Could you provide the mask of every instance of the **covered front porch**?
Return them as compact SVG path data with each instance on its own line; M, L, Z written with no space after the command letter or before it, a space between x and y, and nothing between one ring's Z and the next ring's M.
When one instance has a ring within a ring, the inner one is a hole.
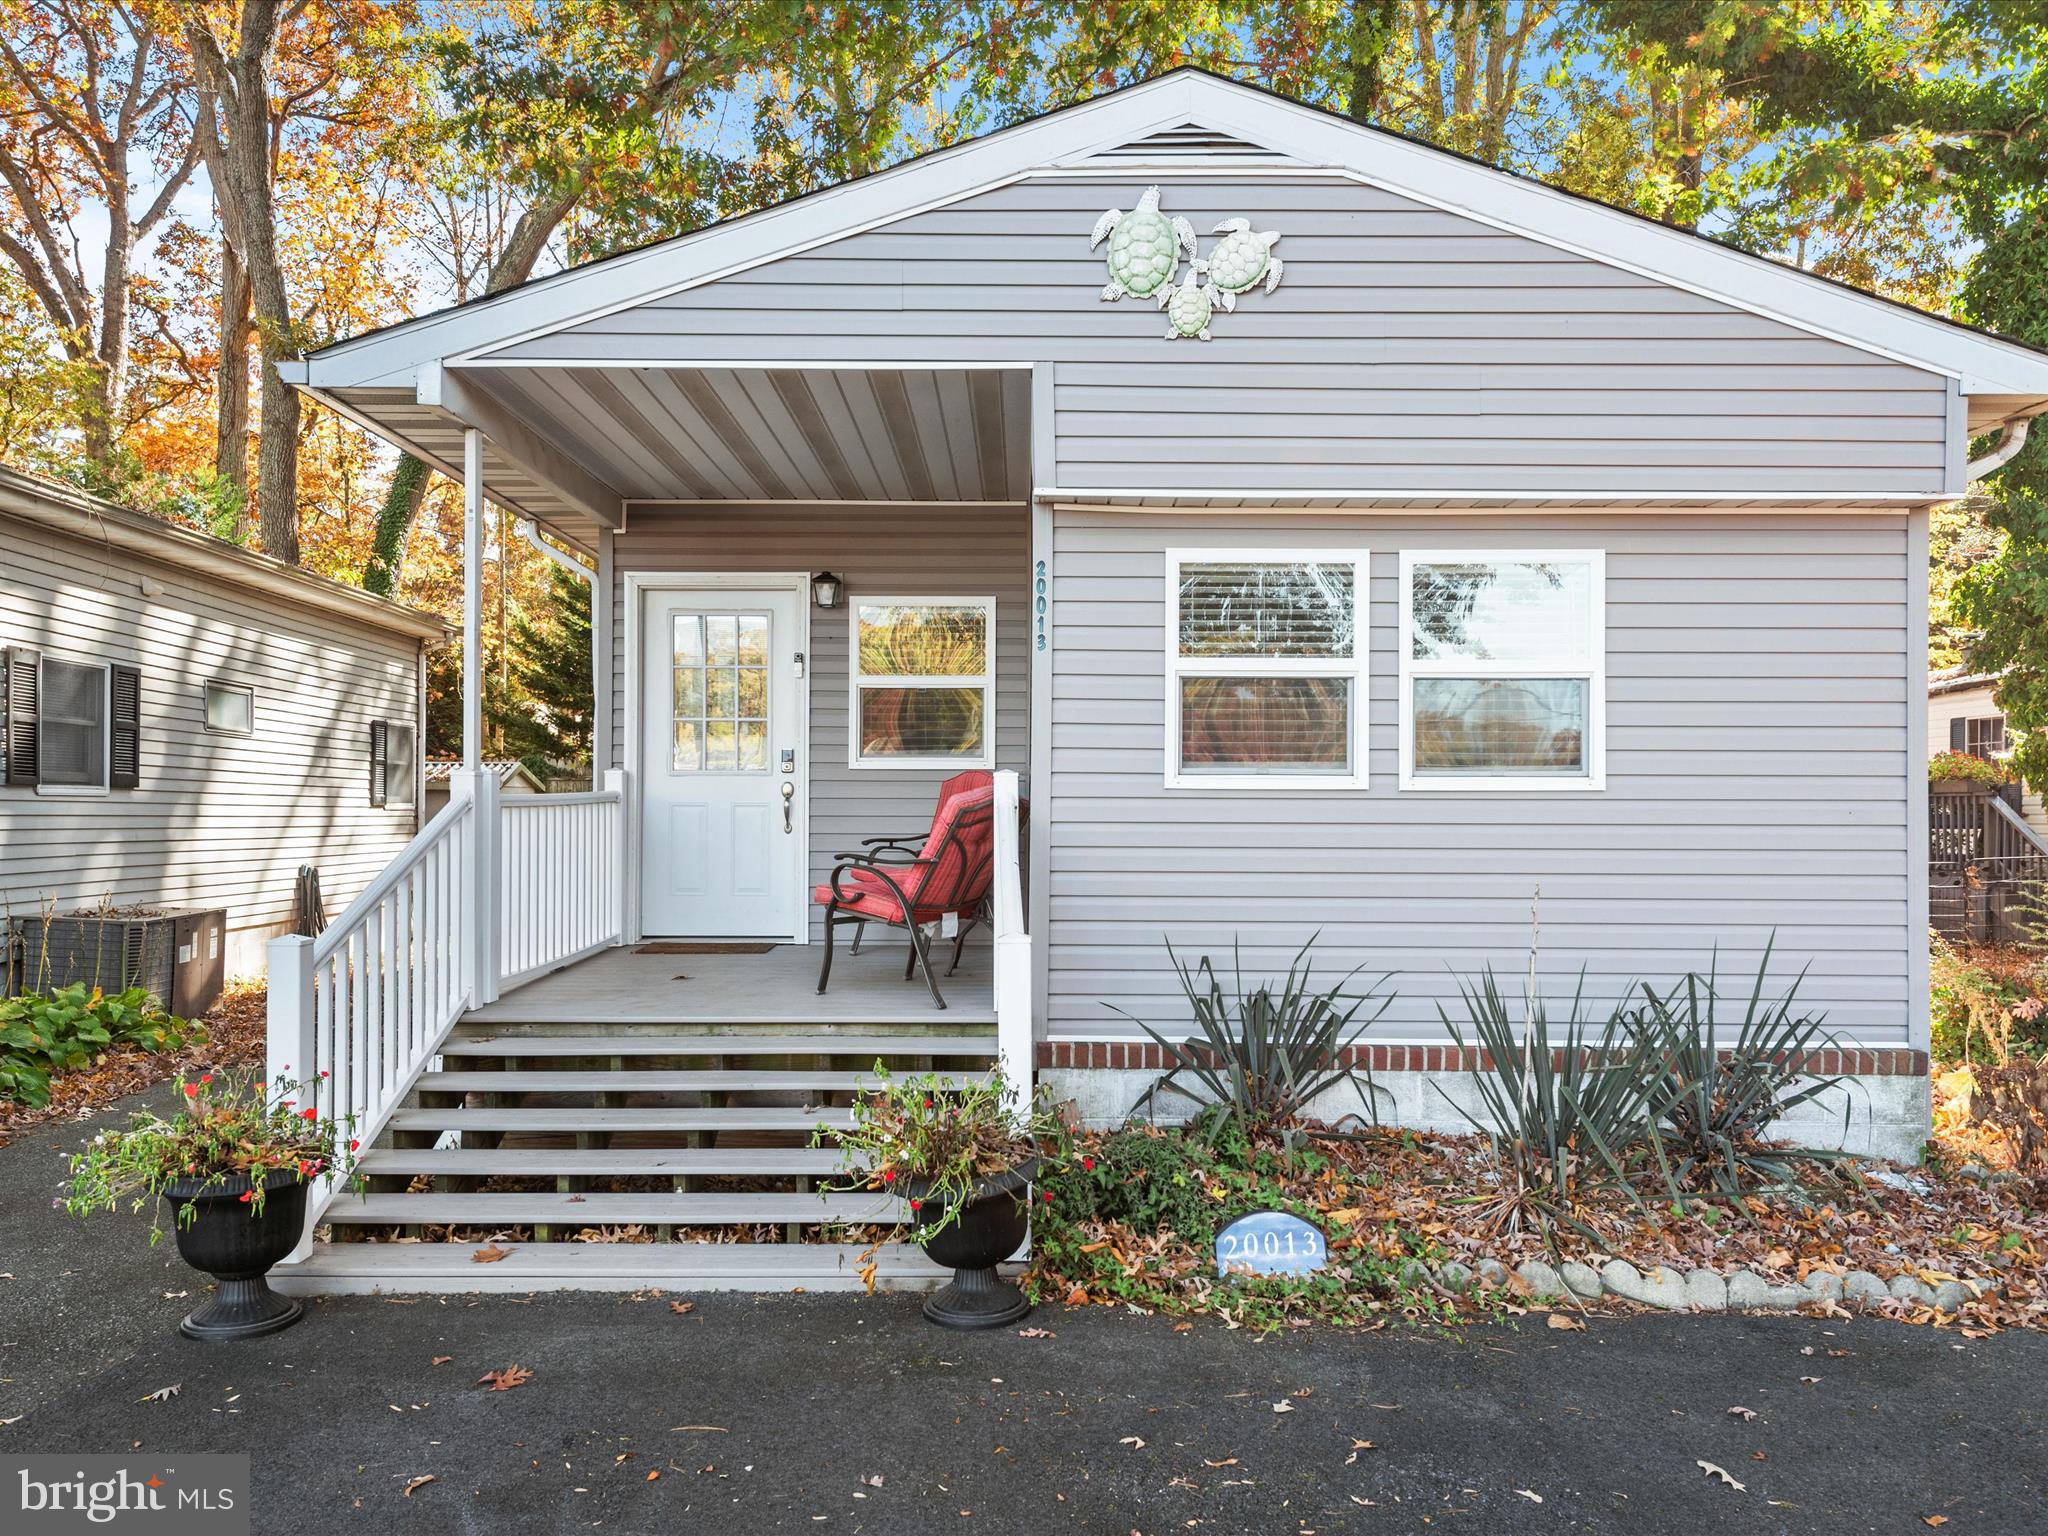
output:
M1034 1043L1025 806L1037 716L1030 370L547 366L423 365L413 389L357 388L322 396L462 482L466 512L463 756L446 806L380 878L318 937L279 940L271 954L270 1072L310 1084L301 1096L357 1122L370 1196L321 1191L290 1284L309 1290L474 1287L469 1248L503 1238L520 1256L489 1275L505 1285L856 1285L861 1240L899 1214L878 1196L820 1191L849 1174L829 1136L878 1062L895 1071L1003 1069L1028 1092ZM527 540L592 585L593 783L590 793L506 798L481 763L482 561L515 519ZM842 854L894 836L914 855L965 776L978 776L989 829L977 852L985 888L957 917L923 923L931 978L906 976L908 929L839 923L829 987L819 991L823 903ZM937 1273L911 1249L883 1253L884 1282L924 1284Z

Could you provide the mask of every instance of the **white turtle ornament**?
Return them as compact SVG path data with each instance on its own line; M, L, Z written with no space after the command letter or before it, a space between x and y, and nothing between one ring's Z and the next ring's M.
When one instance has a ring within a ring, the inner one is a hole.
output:
M1161 300L1169 322L1165 339L1194 338L1206 341L1212 338L1208 326L1219 296L1219 291L1213 283L1205 280L1207 263L1196 261L1187 280L1163 294Z
M1197 243L1193 226L1184 217L1167 218L1159 209L1160 187L1151 186L1128 213L1111 207L1097 222L1090 240L1091 250L1108 236L1107 266L1111 278L1100 294L1103 301L1114 301L1127 296L1148 297L1163 293L1173 278L1183 249L1192 258Z
M1235 296L1251 289L1263 279L1266 292L1271 293L1281 280L1284 263L1270 254L1271 248L1281 237L1278 231L1253 231L1247 218L1237 217L1221 222L1212 233L1226 236L1213 247L1206 261L1223 309L1233 313Z

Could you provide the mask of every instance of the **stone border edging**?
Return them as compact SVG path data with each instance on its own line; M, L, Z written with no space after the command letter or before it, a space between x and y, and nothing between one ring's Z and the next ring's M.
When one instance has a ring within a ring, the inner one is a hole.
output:
M1780 1284L1742 1267L1726 1275L1710 1269L1683 1271L1659 1265L1647 1275L1626 1260L1609 1259L1598 1268L1576 1259L1554 1266L1542 1260L1528 1259L1512 1271L1494 1259L1482 1259L1472 1267L1453 1261L1434 1269L1414 1259L1402 1268L1404 1279L1426 1274L1445 1289L1462 1295L1476 1283L1498 1291L1509 1291L1511 1276L1523 1281L1533 1301L1594 1301L1605 1295L1657 1309L1678 1311L1787 1310L1823 1302L1870 1307L1891 1298L1953 1314L1967 1301L1996 1292L1993 1284L1976 1289L1960 1280L1945 1280L1934 1286L1902 1274L1888 1283L1868 1270L1853 1270L1844 1275L1818 1270L1804 1284Z

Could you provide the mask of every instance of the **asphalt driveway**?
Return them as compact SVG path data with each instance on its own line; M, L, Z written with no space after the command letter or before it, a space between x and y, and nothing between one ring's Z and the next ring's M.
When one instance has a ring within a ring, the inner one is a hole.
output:
M1045 1310L1029 1321L1052 1337L946 1334L921 1324L911 1298L695 1296L568 1296L324 1300L293 1331L243 1345L199 1347L173 1332L200 1281L126 1219L82 1227L47 1206L56 1148L76 1143L75 1125L0 1149L0 1342L0 1454L57 1451L253 1452L255 1531L989 1532L1370 1531L1867 1532L2018 1533L2048 1529L2048 1338L2019 1334L1972 1342L1946 1330L1789 1318L1594 1318L1584 1332L1550 1330L1540 1317L1443 1336L1302 1332L1273 1337L1101 1310ZM489 1391L477 1378L516 1364L533 1374L513 1390Z

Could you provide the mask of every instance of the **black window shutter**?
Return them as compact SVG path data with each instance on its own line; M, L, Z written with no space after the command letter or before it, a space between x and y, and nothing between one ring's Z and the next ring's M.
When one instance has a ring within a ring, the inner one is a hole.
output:
M370 725L369 803L374 807L384 807L387 802L386 788L388 757L388 722L375 719Z
M1967 720L1961 717L1952 719L1950 729L1950 751L1962 752L1966 750L1967 730Z
M111 669L111 745L109 787L115 790L136 789L140 781L140 671L133 667L114 665Z
M35 786L39 781L39 739L38 720L40 655L37 651L23 647L4 648L4 686L0 686L0 756L4 756L6 784L13 786Z

